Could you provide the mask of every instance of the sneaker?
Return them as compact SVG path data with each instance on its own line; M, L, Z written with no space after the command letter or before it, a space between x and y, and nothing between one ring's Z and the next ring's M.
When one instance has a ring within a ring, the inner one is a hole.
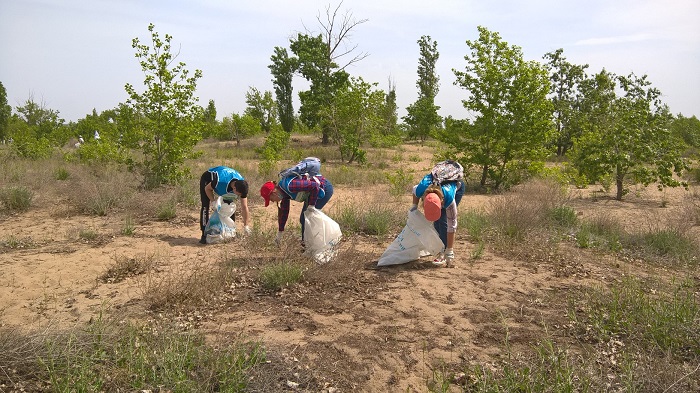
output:
M432 265L439 267L443 267L446 266L447 262L445 257L443 253L439 253L436 257L432 262Z

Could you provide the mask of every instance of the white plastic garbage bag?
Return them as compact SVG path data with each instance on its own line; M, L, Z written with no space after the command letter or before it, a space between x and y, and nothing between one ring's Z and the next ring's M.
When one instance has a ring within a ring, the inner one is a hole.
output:
M224 202L222 197L218 197L215 203L215 207L205 228L206 239L208 244L218 243L235 238L236 232L235 222L231 218L236 209L236 202L228 203Z
M342 236L342 233L338 224L324 213L317 209L307 209L304 214L305 223L304 238L304 242L307 254L312 256L317 263L322 264L329 262L337 253L336 247L339 243Z
M385 251L379 260L377 266L383 266L401 264L416 260L423 256L440 253L444 246L439 236L432 223L426 219L422 212L418 210L409 212L406 225L396 238Z

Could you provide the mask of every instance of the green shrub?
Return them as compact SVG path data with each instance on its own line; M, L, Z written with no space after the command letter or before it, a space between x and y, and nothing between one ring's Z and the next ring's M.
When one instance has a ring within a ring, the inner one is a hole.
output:
M27 211L31 205L34 194L31 190L23 186L13 186L3 189L0 193L0 201L6 210L12 211L23 212Z
M67 180L70 176L70 174L66 168L60 167L61 168L57 168L55 172L55 176L56 180L61 180L59 181Z
M413 182L413 176L401 169L394 171L394 174L386 174L386 178L388 179L390 185L389 192L392 196L398 196L405 195L410 193L411 186Z
M278 290L284 287L298 282L301 280L303 273L303 268L298 265L285 262L281 262L264 267L260 274L260 280L263 287L270 290Z

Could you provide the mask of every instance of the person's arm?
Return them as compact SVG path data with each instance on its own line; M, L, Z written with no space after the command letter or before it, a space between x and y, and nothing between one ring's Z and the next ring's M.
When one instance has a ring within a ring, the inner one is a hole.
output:
M215 201L214 200L213 189L212 184L211 182L207 184L204 189L206 194L211 202Z
M418 203L419 203L420 199L416 194L417 185L416 184L413 188L412 195L412 201L413 207L417 207ZM410 209L413 210L413 209L414 208Z
M320 188L320 182L313 179L301 178L296 178L291 180L288 186L289 191L293 193L304 192L308 192L309 194L308 202L309 206L315 206L319 194Z
M446 208L447 232L447 241L446 248L450 249L453 248L457 226L458 220L458 211L456 202L453 200L451 204Z
M249 214L249 210L248 205L247 198L242 198L240 199L241 203L241 207L244 227L248 227L250 223Z
M288 217L289 213L290 205L290 201L289 197L285 195L279 204L278 209L278 231L280 232L284 231Z

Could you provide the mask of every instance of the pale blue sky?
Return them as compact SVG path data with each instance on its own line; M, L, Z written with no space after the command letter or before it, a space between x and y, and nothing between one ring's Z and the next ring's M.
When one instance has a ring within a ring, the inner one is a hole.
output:
M127 98L124 86L127 82L142 88L143 75L131 45L133 37L151 43L147 27L152 21L162 38L166 33L173 36L173 47L181 51L178 61L185 61L189 70L203 70L197 92L202 107L211 99L215 101L219 118L245 110L245 93L251 85L262 91L273 89L268 67L274 46L288 47L289 37L305 30L318 33L317 16L325 17L325 7L335 8L339 2L251 0L160 1L128 0L0 0L0 79L7 91L9 104L14 108L30 97L59 112L68 121L83 118L95 108L98 112L115 107ZM417 62L419 54L417 42L422 35L430 35L438 44L437 72L440 79L440 92L436 99L441 115L461 118L472 117L460 105L467 93L455 84L453 68L463 70L468 49L465 41L478 39L478 24L499 33L505 42L521 47L526 60L541 60L545 53L562 48L569 62L589 65L588 72L592 74L604 68L619 75L646 74L675 114L700 115L700 0L603 0L581 1L528 0L479 1L475 0L345 0L340 7L341 14L350 11L357 20L368 19L353 31L351 43L370 55L347 71L387 90L390 77L396 86L400 117L405 114L405 108L416 99ZM299 81L294 95L306 85Z

